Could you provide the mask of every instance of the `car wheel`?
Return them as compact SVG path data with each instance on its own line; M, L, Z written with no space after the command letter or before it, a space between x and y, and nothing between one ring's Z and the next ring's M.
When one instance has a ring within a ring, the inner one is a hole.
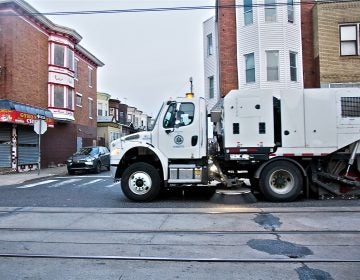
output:
M298 167L290 162L281 160L270 163L266 166L261 173L259 183L259 187L260 191L268 200L272 201L283 202L287 202L295 200L298 196L302 190L303 186L303 177Z
M97 162L95 169L95 173L100 173L101 171L101 163L99 162Z
M153 200L157 197L160 192L161 186L161 181L160 176L157 170L152 165L142 162L138 162L140 163L135 163L128 167L124 172L121 179L121 187L123 192L125 196L131 200L140 202Z
M70 175L74 175L74 171L70 169L68 169L68 174Z

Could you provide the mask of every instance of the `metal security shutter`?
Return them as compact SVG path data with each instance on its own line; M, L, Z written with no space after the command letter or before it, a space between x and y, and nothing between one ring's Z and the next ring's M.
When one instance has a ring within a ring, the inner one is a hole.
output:
M11 129L9 128L3 128L3 126L0 130L0 167L3 168L10 168L11 166L11 144L10 146L11 138Z
M18 127L18 165L31 164L36 164L38 161L39 156L38 145L38 135L34 132L32 127Z

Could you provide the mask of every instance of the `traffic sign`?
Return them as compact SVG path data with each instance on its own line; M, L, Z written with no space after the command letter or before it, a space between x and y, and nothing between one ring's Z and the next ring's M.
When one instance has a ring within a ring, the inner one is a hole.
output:
M47 130L47 124L44 120L40 120L40 119L38 120L34 120L34 131L38 134L44 134Z
M36 115L38 119L42 120L46 120L46 116L44 115L38 114Z

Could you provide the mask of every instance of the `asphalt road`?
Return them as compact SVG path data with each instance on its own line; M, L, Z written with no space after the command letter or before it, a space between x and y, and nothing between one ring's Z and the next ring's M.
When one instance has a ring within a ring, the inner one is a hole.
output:
M110 172L103 172L99 174L78 174L74 176L50 177L23 183L18 185L6 186L1 186L0 207L89 207L112 208L181 208L185 207L196 208L214 208L221 207L225 204L242 207L320 207L347 206L360 206L360 200L325 200L307 199L300 197L297 201L289 203L274 203L266 202L262 197L257 195L255 199L243 199L229 201L219 200L219 196L214 195L213 191L204 189L198 190L175 190L167 191L160 196L158 200L148 203L136 203L128 200L123 194L120 187L120 183L114 183L110 176Z
M108 171L97 174L86 174L45 178L16 185L0 186L0 279L85 279L131 280L136 279L222 279L226 280L251 279L342 280L357 279L360 273L359 236L360 200L314 200L301 198L291 203L270 203L257 196L257 201L242 200L238 201L224 201L209 191L186 191L176 190L167 192L152 203L135 203L128 200L122 194L119 183L113 182Z

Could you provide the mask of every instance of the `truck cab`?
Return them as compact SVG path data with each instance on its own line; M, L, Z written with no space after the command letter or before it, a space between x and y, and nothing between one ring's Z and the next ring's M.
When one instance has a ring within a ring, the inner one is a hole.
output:
M112 176L117 180L121 180L121 186L124 193L128 198L138 201L146 201L151 200L156 197L162 187L166 187L170 184L191 184L206 183L207 179L205 169L207 165L207 116L205 99L201 98L184 98L180 97L175 99L164 102L155 120L153 127L151 131L141 132L129 135L116 140L111 143L111 168Z

